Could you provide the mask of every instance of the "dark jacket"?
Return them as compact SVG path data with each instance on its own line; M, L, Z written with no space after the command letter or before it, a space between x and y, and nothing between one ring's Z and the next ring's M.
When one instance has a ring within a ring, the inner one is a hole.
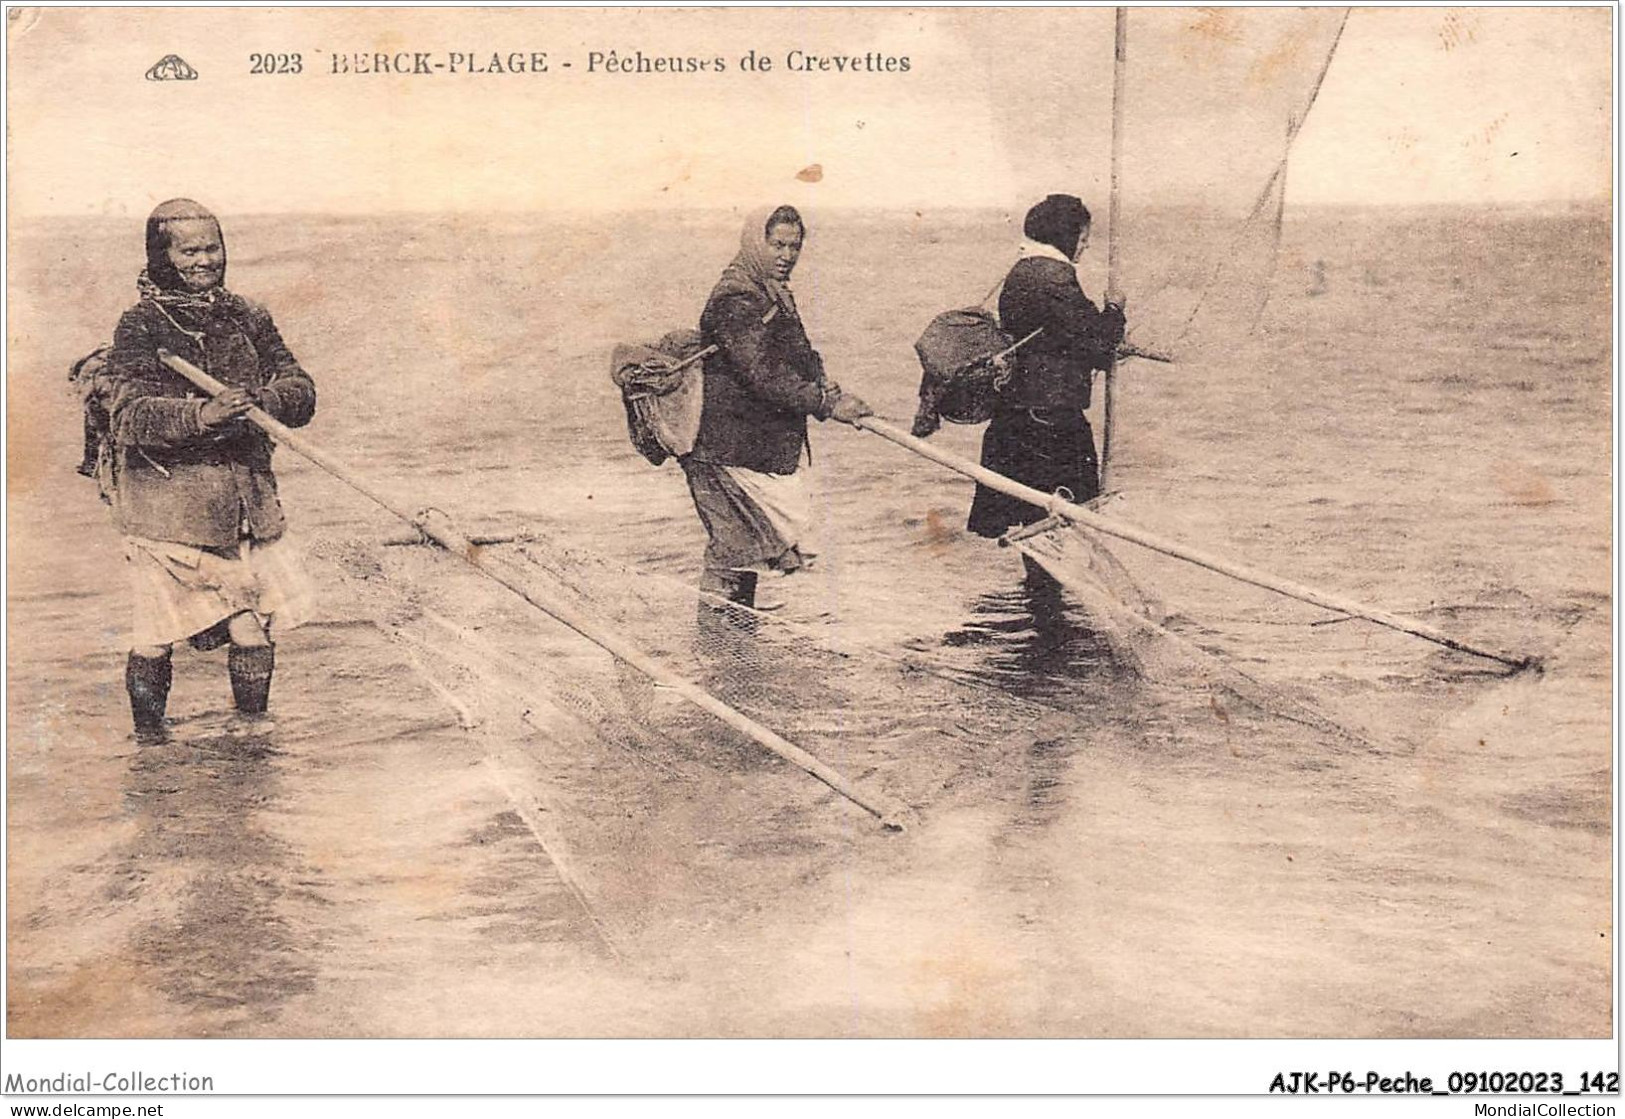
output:
M112 387L109 411L115 444L114 509L121 530L130 535L201 546L234 545L245 521L251 538L267 542L282 535L284 522L271 469L272 445L268 437L245 418L205 434L198 419L206 395L158 361L161 347L197 365L223 383L256 390L262 409L291 428L304 426L313 416L317 399L313 383L284 344L268 311L239 297L225 295L222 306L202 315L182 306L168 311L147 298L123 314L116 329L106 372ZM175 324L201 335L199 341Z
M703 410L692 457L700 461L778 474L794 474L807 438L806 417L826 418L838 390L825 380L821 358L811 346L800 319L749 282L732 282L729 271L713 292L702 315L700 326L706 342L718 345L720 351L705 361Z
M1035 256L1019 260L1008 273L999 302L1000 323L1007 334L1018 340L1041 327L1042 333L1015 352L1015 374L1000 395L1001 408L1078 413L1090 406L1092 371L1107 368L1114 348L1123 336L1124 321L1120 309L1101 310L1083 293L1074 269L1063 261Z

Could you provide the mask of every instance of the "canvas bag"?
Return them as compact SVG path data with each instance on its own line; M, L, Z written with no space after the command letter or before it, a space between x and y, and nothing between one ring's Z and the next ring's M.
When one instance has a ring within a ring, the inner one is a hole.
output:
M696 361L678 370L672 367L698 354L705 346L701 332L693 329L670 332L653 346L618 344L611 355L611 378L620 389L630 438L635 448L653 465L660 465L670 457L680 457L691 452L697 438L703 404L703 361Z
M110 386L104 376L111 344L104 344L72 364L68 377L82 403L82 459L76 469L79 474L97 481L102 501L110 504L113 481L113 448L110 417L107 407Z
M992 418L997 393L1009 379L1010 371L1003 361L1015 342L1002 328L993 307L1003 284L1002 278L978 306L945 311L932 319L914 346L923 370L919 394L919 405L913 426L914 436L925 437L938 430L942 418L958 424L981 424Z

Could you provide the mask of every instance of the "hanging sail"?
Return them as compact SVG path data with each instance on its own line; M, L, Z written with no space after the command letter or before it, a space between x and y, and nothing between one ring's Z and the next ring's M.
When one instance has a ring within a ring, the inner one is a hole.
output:
M1225 8L1202 10L1133 9L1129 15L1127 82L1123 107L1122 228L1119 232L1122 285L1133 302L1136 337L1188 361L1221 352L1251 332L1271 291L1283 217L1290 150L1325 79L1347 15L1346 9Z
M1321 86L1347 14L1346 9L1218 8L1134 8L1126 11L1126 75L1121 104L1120 285L1130 304L1131 337L1136 343L1187 357L1251 328L1268 295L1285 195L1287 154ZM1095 246L1079 265L1086 292L1098 297L1106 288L1105 238L1111 176L1114 12L1100 9L1021 9L958 13L958 28L974 44L1022 42L1023 50L977 49L997 146L1005 165L1012 214L1053 190L1081 195L1096 215Z

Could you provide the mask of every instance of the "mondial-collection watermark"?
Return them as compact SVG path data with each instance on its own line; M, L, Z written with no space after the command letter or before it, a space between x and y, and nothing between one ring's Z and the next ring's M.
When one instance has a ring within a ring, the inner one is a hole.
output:
M48 1077L24 1077L14 1073L7 1075L0 1089L9 1094L31 1094L54 1095L104 1093L124 1094L210 1093L215 1090L212 1076L190 1074L184 1071L153 1074L138 1070L99 1074L88 1071L81 1074L64 1072Z
M1503 1104L1483 1102L1475 1102L1473 1116L1488 1119L1571 1119L1583 1117L1612 1117L1616 1115L1615 1105L1596 1103L1544 1102Z

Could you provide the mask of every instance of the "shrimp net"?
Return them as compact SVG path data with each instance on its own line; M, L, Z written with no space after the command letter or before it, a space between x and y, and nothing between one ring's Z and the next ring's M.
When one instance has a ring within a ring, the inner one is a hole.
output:
M1341 8L1132 8L1124 13L1125 70L1117 114L1120 122L1119 229L1107 231L1103 206L1112 190L1113 14L1110 9L1032 10L966 14L960 18L983 69L995 128L1008 170L1013 198L1035 199L1058 189L1082 195L1096 207L1097 233L1111 232L1118 257L1118 289L1130 299L1132 342L1187 361L1250 334L1268 300L1281 238L1290 153L1327 76L1349 11ZM1080 267L1087 292L1106 290L1106 253L1093 250ZM1060 81L1037 86L1034 73L1061 75ZM1000 48L1014 37L1024 44L1020 52Z
M555 602L592 619L675 674L804 749L858 784L911 807L940 807L979 787L1020 778L1010 761L1033 736L1096 743L1136 736L1175 742L1179 709L1201 718L1215 694L1262 719L1312 727L1347 747L1364 745L1351 733L1275 687L1261 683L1161 631L1107 552L1065 550L1039 537L1021 546L1073 582L1107 587L1100 643L1063 689L1049 695L1017 694L930 647L886 645L861 638L820 599L829 585L802 574L794 604L782 610L755 610L712 596L673 576L640 569L585 548L537 538L487 550L492 561L542 603ZM699 772L774 771L803 787L792 799L828 800L832 794L740 733L490 581L422 548L389 548L329 540L314 545L362 611L466 727L524 724L547 733L549 756L598 773L611 760L642 780L693 782ZM1187 692L1184 703L1134 704L1133 691L1150 687Z
M466 749L479 756L591 915L605 943L620 956L659 951L674 923L720 914L747 917L751 899L792 893L813 881L832 881L857 858L880 865L907 857L867 813L792 763L547 615L550 603L588 617L671 672L832 767L864 794L904 806L925 822L997 811L1013 831L1043 827L1068 805L1079 755L1128 768L1167 768L1197 776L1233 767L1334 766L1359 756L1412 748L1289 686L1259 678L1246 659L1214 655L1205 634L1175 625L1088 534L1073 528L1065 538L1037 535L1015 545L1083 602L1099 641L1072 658L1050 691L1017 690L989 676L986 663L1010 660L1005 682L1025 681L1044 660L1046 634L1038 597L1020 602L1031 639L1013 648L1002 616L923 640L871 639L828 607L815 572L797 574L791 603L781 610L751 610L702 593L688 580L550 537L491 545L481 557L544 609L432 547L387 547L352 538L315 540L311 546L353 612L353 640L424 688L423 713L469 730ZM741 874L757 884L748 895L737 890ZM1370 688L1350 694L1369 708Z

